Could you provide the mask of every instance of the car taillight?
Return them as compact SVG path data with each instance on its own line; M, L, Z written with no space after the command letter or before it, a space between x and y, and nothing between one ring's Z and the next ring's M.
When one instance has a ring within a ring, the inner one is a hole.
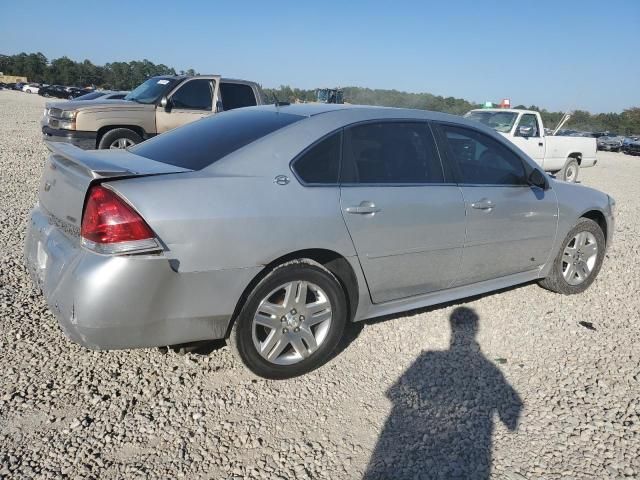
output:
M114 192L98 184L90 189L86 203L81 225L82 246L99 253L106 254L129 253L147 251L160 250L160 246L157 241L154 233L141 216L121 198Z

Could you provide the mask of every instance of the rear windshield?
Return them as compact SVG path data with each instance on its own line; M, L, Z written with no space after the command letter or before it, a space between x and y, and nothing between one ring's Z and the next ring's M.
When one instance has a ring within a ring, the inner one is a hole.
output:
M227 155L283 127L305 118L301 116L277 112L252 109L243 109L216 114L168 132L130 148L131 152L140 156L164 163L192 170L201 170Z

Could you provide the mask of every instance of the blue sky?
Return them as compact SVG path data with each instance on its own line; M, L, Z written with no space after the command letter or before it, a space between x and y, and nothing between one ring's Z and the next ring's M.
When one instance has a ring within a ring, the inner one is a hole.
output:
M0 18L0 54L42 51L49 59L65 55L76 60L89 59L98 64L118 60L146 59L181 69L193 68L202 73L215 73L254 80L269 88L283 84L305 88L334 85L385 88L467 98L479 102L510 97L513 104L534 104L555 110L584 109L594 112L620 111L627 107L640 105L640 0L619 1L536 0L524 1L500 0L376 1L267 1L221 2L197 0L139 2L86 0L54 2L27 1L3 1Z

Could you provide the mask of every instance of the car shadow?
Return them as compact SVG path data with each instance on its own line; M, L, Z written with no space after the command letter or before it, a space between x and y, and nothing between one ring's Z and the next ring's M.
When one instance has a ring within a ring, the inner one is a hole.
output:
M511 286L485 293L434 305L400 312L368 319L356 322L349 322L346 327L340 342L332 354L331 359L332 360L346 350L359 336L366 326L389 321L398 320L402 318L428 313L448 308L454 306L460 306L466 303L484 298L485 297L510 291L532 284L534 281Z
M489 479L492 457L492 439L495 415L510 430L516 430L523 404L518 394L506 380L498 367L484 356L476 340L479 318L475 311L466 307L457 307L450 316L451 338L448 351L424 351L385 394L392 403L392 410L384 426L364 475L364 479Z

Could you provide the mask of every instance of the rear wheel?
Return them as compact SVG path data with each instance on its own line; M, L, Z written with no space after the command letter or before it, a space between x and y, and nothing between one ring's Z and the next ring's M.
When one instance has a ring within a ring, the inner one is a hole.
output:
M124 149L142 142L142 138L135 132L126 128L116 128L105 133L100 140L98 147L100 149Z
M555 260L550 273L548 277L540 281L540 285L549 290L563 294L575 294L580 293L587 289L595 279L601 267L605 251L605 236L599 225L591 219L581 218L575 226L568 234Z
M578 179L579 167L578 161L574 158L570 158L566 161L565 165L558 175L561 180L571 183L575 183Z
M282 265L273 270L254 288L240 312L229 337L230 346L246 367L259 376L274 379L290 378L309 372L325 363L337 346L342 336L347 318L347 309L344 291L336 278L321 265L301 260Z

